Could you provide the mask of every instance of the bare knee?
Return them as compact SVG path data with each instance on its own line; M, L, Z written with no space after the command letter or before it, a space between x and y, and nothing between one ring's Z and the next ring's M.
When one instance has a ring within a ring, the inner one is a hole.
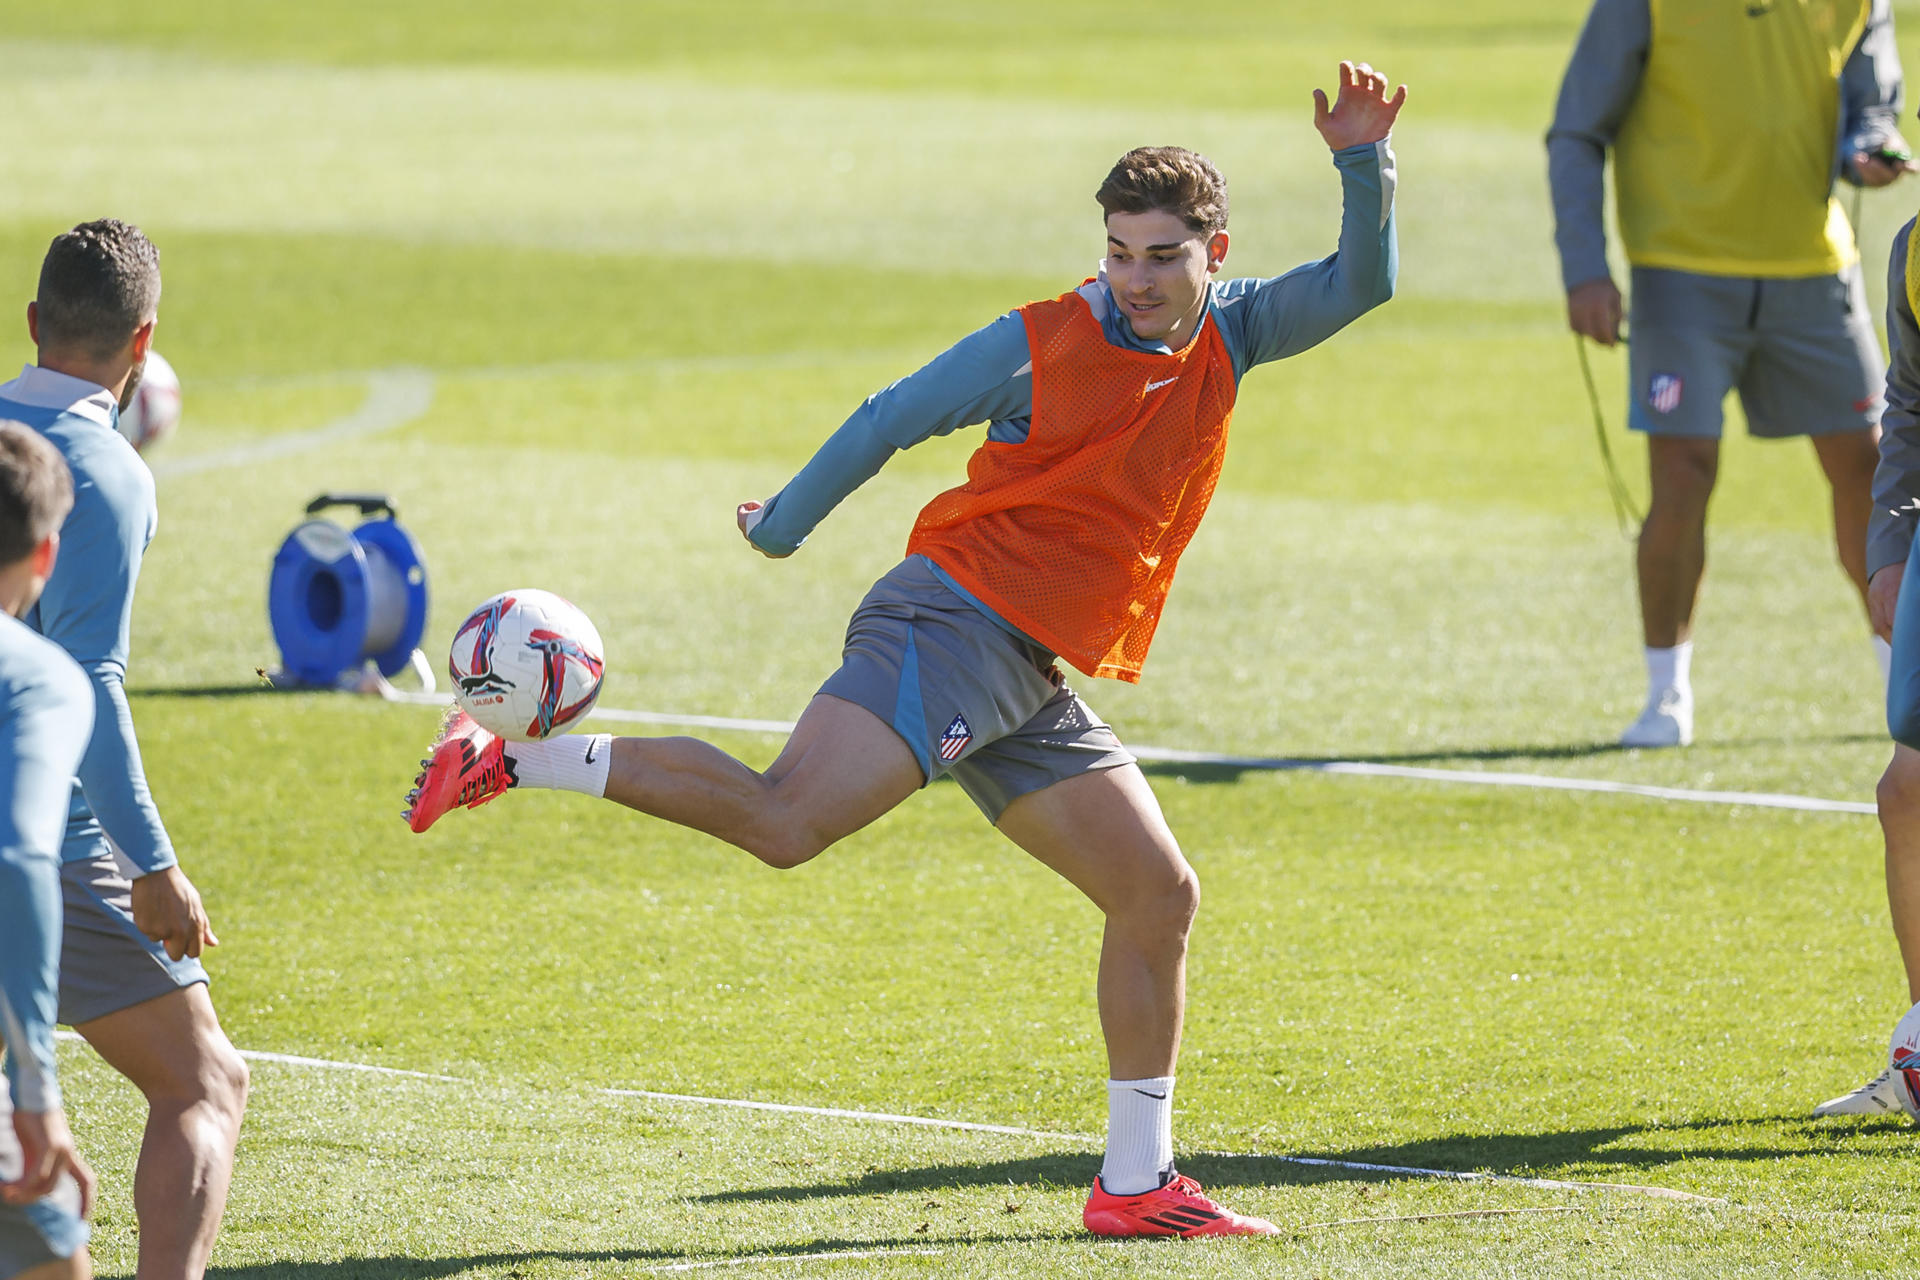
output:
M218 1035L198 1038L191 1055L183 1055L176 1069L158 1072L146 1080L136 1080L151 1105L180 1111L207 1110L237 1127L243 1114L250 1089L250 1070L247 1063L222 1035Z
M757 831L741 842L741 847L771 868L778 870L794 869L811 860L825 850L832 842L817 833L787 825Z
M1897 750L1877 786L1876 797L1880 820L1884 828L1911 831L1920 824L1920 752L1902 748Z
M217 1043L204 1045L196 1068L184 1083L187 1087L178 1091L173 1100L180 1103L210 1109L237 1126L244 1112L251 1082L249 1065L222 1036Z
M1183 858L1149 882L1138 886L1114 901L1107 909L1108 920L1138 940L1175 944L1184 947L1200 904L1200 888L1197 876Z
M1681 513L1704 509L1717 479L1718 440L1655 436L1650 439L1649 454L1652 506L1662 512Z

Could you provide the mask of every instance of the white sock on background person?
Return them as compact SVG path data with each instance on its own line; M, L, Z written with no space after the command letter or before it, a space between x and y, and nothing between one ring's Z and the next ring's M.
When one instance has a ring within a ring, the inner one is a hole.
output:
M1669 648L1646 647L1644 651L1649 683L1649 702L1656 701L1669 690L1690 694L1690 665L1693 643L1689 640Z
M1884 684L1890 680L1891 670L1891 648L1890 643L1876 635L1870 638L1876 660L1882 675Z
M513 768L516 787L571 790L595 797L604 797L609 776L612 734L570 734L540 742L504 742L504 751Z
M1132 1080L1108 1080L1109 1127L1100 1183L1108 1194L1122 1196L1145 1194L1160 1187L1174 1168L1171 1132L1172 1100L1175 1076Z

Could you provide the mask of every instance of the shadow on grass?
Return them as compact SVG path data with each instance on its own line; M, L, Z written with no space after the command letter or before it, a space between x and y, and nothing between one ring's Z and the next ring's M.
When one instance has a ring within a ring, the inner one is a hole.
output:
M1590 759L1624 754L1635 749L1608 742L1438 749L1418 752L1336 754L1277 757L1231 757L1217 761L1196 762L1154 759L1140 761L1141 770L1151 776L1176 777L1199 783L1234 783L1251 773L1305 771L1341 764L1362 764L1441 767L1451 765ZM1883 734L1840 734L1817 737L1727 740L1697 745L1696 749L1731 751L1813 746L1877 745L1886 742Z
M1084 1233L1063 1227L1060 1231L939 1237L913 1233L898 1238L828 1239L758 1247L738 1253L688 1253L665 1248L582 1250L533 1250L436 1258L384 1257L343 1258L331 1261L284 1261L233 1267L213 1266L204 1273L211 1280L431 1280L486 1268L512 1268L533 1263L552 1262L586 1264L603 1263L676 1265L697 1264L726 1269L730 1260L799 1258L823 1254L896 1253L910 1258L916 1250L939 1251L962 1247L1000 1243L1084 1239Z
M139 687L129 690L130 695L137 699L153 698L179 699L220 698L269 694L286 694L292 692L317 692L313 689L280 689L261 680L254 680L249 682L224 685Z
M1655 1126L1628 1125L1553 1133L1456 1135L1404 1144L1297 1153L1298 1157L1339 1162L1333 1165L1304 1164L1285 1156L1196 1153L1180 1157L1180 1168L1204 1184L1222 1186L1308 1186L1420 1176L1417 1170L1546 1178L1565 1181L1628 1182L1666 1165L1695 1160L1743 1162L1850 1153L1862 1138L1906 1126L1904 1119L1867 1123L1820 1121L1795 1115ZM1083 1151L992 1162L875 1170L850 1181L723 1191L696 1198L713 1203L798 1200L904 1192L923 1193L968 1186L1080 1187L1091 1182L1097 1161ZM1657 1143L1635 1142L1644 1135L1666 1135ZM1407 1171L1341 1166L1396 1166Z

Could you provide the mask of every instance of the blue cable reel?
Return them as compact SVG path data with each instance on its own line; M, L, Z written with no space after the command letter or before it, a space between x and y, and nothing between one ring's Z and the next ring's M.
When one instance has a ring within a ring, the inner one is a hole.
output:
M412 666L432 691L431 667L415 654L426 623L428 601L427 576L417 543L400 525L392 501L383 495L321 494L305 507L310 518L292 530L276 552L270 577L268 607L272 632L282 654L285 683L323 687L363 687L369 662L384 680ZM319 514L333 507L356 507L364 520L351 530Z

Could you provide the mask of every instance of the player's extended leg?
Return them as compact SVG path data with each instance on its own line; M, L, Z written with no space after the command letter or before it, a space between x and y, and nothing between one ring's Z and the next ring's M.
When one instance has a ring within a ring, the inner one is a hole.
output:
M1692 699L1688 667L1694 613L1705 567L1705 532L1707 508L1717 478L1718 439L1649 434L1650 504L1638 541L1637 568L1644 637L1649 663L1649 695L1643 715L1622 735L1622 745L1648 747L1686 745L1692 738Z
M135 1175L135 1206L139 1229L138 1280L196 1280L203 1275L224 1212L236 1144L249 1085L249 1070L222 1031L205 985L197 983L78 1025L76 1030L147 1098L149 1113Z
M867 709L823 693L812 698L781 753L763 774L709 744L690 738L615 738L605 797L638 811L699 830L735 845L776 868L793 868L894 808L922 786L924 779L913 753L891 727Z
M1199 886L1138 767L1132 764L1071 777L1011 801L997 825L1015 843L1080 889L1106 916L1098 978L1099 1009L1111 1067L1108 1153L1084 1217L1089 1230L1106 1235L1272 1234L1272 1224L1225 1210L1174 1170L1171 1139L1172 1092L1183 1023L1187 937L1199 903Z
M867 709L831 695L815 695L777 759L763 774L697 738L573 735L536 744L503 743L462 716L454 716L426 765L407 810L413 830L423 831L452 807L483 804L516 784L565 787L613 800L627 807L714 835L779 868L795 867L898 805L925 782L917 759L893 728Z

